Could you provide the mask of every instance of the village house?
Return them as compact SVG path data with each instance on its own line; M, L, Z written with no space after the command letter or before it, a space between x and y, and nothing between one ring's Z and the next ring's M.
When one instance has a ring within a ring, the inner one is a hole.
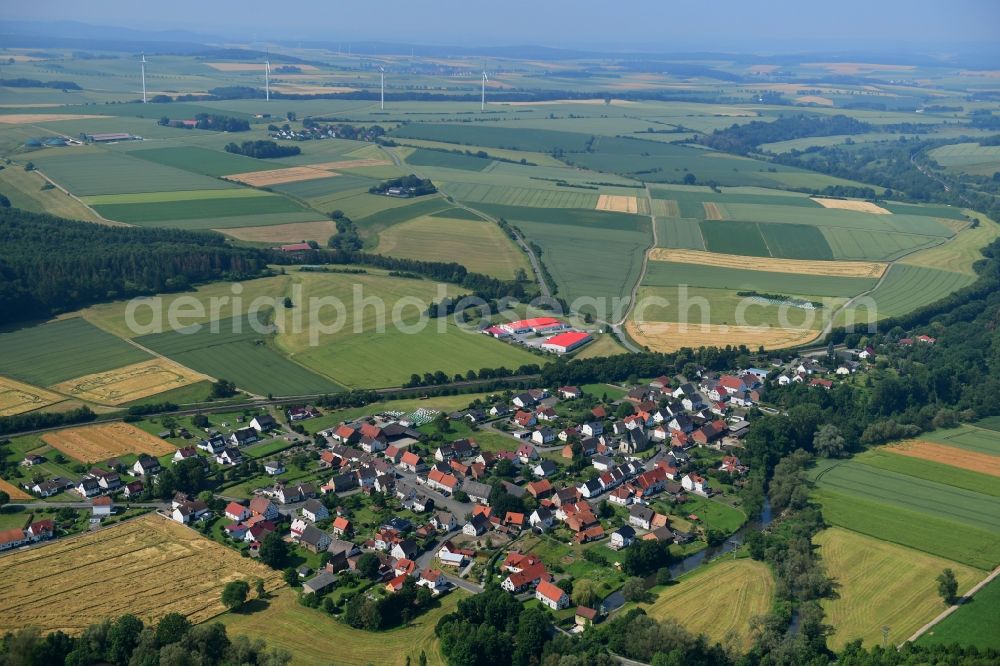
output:
M313 522L324 520L330 517L328 509L318 499L308 499L303 505L300 510L302 516Z
M300 544L312 552L317 553L326 550L331 542L331 537L319 529L312 525L307 525L298 540Z
M429 568L422 571L417 581L417 585L428 588L435 595L447 590L450 586L442 571L438 569Z
M96 518L103 518L111 515L113 511L113 501L111 497L107 496L101 496L95 498L92 502L92 516Z
M231 520L238 522L242 522L252 515L249 508L237 502L233 501L225 506L224 515Z
M608 546L614 550L620 550L629 546L634 541L636 534L634 529L628 525L624 525L612 532Z
M279 511L276 505L271 501L265 497L258 496L253 498L250 502L249 507L251 513L256 516L260 516L266 520L273 520L279 517Z
M229 437L229 443L236 447L242 447L253 443L259 440L259 435L258 431L250 427L234 430Z
M463 534L470 536L480 536L488 531L491 527L490 521L486 514L481 513L473 515L463 527Z
M132 468L133 471L136 476L144 476L157 474L162 470L159 462L156 458L143 454L139 456Z
M173 455L171 460L175 464L187 459L197 457L197 447L193 446L187 446L178 449Z
M269 414L264 414L253 417L248 426L258 433L268 432L278 427L278 425L275 419Z
M634 505L629 508L629 525L643 529L648 530L652 527L651 523L655 513L652 509L644 505Z
M215 456L216 462L221 465L234 466L242 463L243 460L242 455L238 448L232 447L228 447Z
M568 607L569 603L569 595L556 585L547 581L540 581L535 590L535 598L550 609L558 611Z
M707 479L693 472L684 475L681 481L682 487L686 490L706 497L712 494L712 490L709 486Z
M449 494L454 492L459 487L459 481L454 475L443 472L436 468L432 468L428 474L425 484L433 489L441 491Z

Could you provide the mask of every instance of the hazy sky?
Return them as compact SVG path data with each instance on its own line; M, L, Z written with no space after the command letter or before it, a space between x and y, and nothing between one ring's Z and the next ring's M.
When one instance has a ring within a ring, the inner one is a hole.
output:
M923 48L928 51L945 44L996 41L1000 20L1000 0L843 0L820 2L813 0L593 0L499 0L487 3L474 0L375 0L371 2L331 0L298 0L286 3L260 0L169 0L40 0L33 2L4 2L2 20L69 20L142 29L185 29L243 39L292 39L367 40L446 44L585 46L592 48L645 48L720 51L741 49L767 52L790 48L825 48L835 45Z

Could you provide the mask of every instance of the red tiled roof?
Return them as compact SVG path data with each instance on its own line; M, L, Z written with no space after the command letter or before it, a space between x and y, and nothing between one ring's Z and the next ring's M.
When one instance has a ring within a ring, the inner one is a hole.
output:
M550 338L545 341L545 344L568 347L590 338L590 334L585 332L573 331L559 334Z
M541 581L536 589L539 594L554 603L557 603L565 593L563 590L554 584L547 581Z

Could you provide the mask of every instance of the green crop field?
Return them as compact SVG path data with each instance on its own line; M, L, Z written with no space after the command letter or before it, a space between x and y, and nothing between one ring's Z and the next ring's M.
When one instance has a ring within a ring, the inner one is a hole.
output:
M445 199L436 196L412 200L402 199L409 204L397 207L388 208L364 217L354 219L362 236L368 239L375 239L380 232L396 224L444 210L452 207ZM366 194L370 199L389 199L389 197L380 197L376 195Z
M519 208L482 204L478 207L492 215L504 218L522 230L531 241L538 244L544 250L541 259L559 286L559 295L572 304L576 298L621 298L626 296L640 274L643 252L651 243L648 219L634 215L593 211ZM591 305L585 305L584 311L593 311ZM610 317L612 312L608 311L602 314Z
M725 203L718 205L729 219L780 224L804 224L827 228L838 228L914 234L947 238L953 236L955 232L946 226L927 216L895 214L891 215L881 215L833 208L806 209L794 206L735 203Z
M968 601L918 639L916 643L922 646L960 644L966 646L974 646L982 650L1000 650L1000 634L997 630L1000 625L1000 579L994 579L980 590Z
M405 159L406 163L417 166L428 166L471 171L481 171L492 164L492 160L463 154L418 148Z
M1000 171L1000 146L984 146L977 143L958 143L944 146L931 150L929 154L936 162L949 171L959 172L982 176L992 177L994 173Z
M673 262L651 261L647 268L645 285L663 287L684 284L699 287L789 295L824 296L834 297L858 294L872 287L877 280L866 278L842 277L759 271L748 271L732 268Z
M0 334L0 374L42 386L46 386L89 374L109 370L151 359L149 354L98 328L80 317L17 329Z
M91 153L78 156L68 152L35 160L35 164L44 174L77 196L104 194L136 193L181 190L203 190L237 188L233 183L134 158L124 153Z
M905 474L905 463L897 466L898 471L877 468L860 461L823 462L816 468L814 497L823 507L824 518L832 524L983 569L992 569L1000 559L1000 506L994 496L946 484L947 475L942 475L933 480ZM948 539L940 538L941 533L947 533Z
M875 301L879 317L894 316L904 314L943 298L949 294L972 283L975 278L965 274L903 264L894 264L890 268L882 283L868 296Z
M367 189L379 182L375 179L352 175L343 174L332 177L272 185L270 189L302 199L324 211L329 212L328 207L325 202L343 193L351 191L367 193Z
M839 528L830 528L813 537L827 574L837 583L837 598L822 600L822 605L826 614L825 621L834 627L835 632L830 641L831 649L838 650L851 641L860 638L869 647L880 644L882 639L881 626L890 626L888 639L891 645L899 644L945 609L937 593L935 578L945 568L952 568L958 580L961 594L982 578L982 571L938 557Z
M393 136L453 143L538 152L550 152L557 149L572 152L584 151L593 137L587 134L543 129L488 127L466 124L422 124L403 125L389 134Z
M461 182L446 184L445 191L457 200L473 204L477 203L537 208L578 208L590 210L594 209L599 199L599 193L571 188L536 188Z
M981 493L954 487L941 482L922 479L883 469L877 469L854 460L821 465L816 476L816 482L819 488L847 494L855 494L870 500L890 504L903 509L923 513L953 522L956 529L960 529L960 524L995 533L1000 536L1000 503L988 496Z
M615 137L600 137L592 144L592 153L568 149L561 159L574 166L605 172L610 172L654 183L680 183L687 174L692 174L701 182L713 181L724 186L752 185L766 187L821 187L834 183L837 179L799 169L689 146Z
M685 322L691 325L704 323L720 325L734 325L803 328L820 329L825 322L824 315L829 315L826 309L808 310L797 308L782 308L777 304L755 302L748 307L746 297L739 296L735 290L716 289L700 287L659 287L641 286L637 293L637 307L632 314L632 320L649 322ZM659 304L654 298L664 298L668 301L666 305ZM835 307L847 298L835 301L830 306Z
M266 161L236 154L194 146L178 146L129 151L129 155L156 163L192 172L215 177L248 172L265 170L282 167Z
M996 416L988 417L975 422L976 427L996 432L1000 432L1000 417Z
M275 339L278 347L299 363L350 387L374 387L397 386L409 380L411 375L440 370L451 376L482 368L503 366L514 369L524 364L544 363L547 359L475 332L466 332L444 319L427 320L421 327L418 316L431 302L445 295L453 297L461 294L454 286L439 285L432 281L389 277L382 275L348 275L303 273L292 276L302 289L301 302L315 298L337 299L347 310L340 329L319 334L314 345L307 330L294 331L287 325ZM321 326L333 328L340 318L331 306L319 313L317 320Z
M213 377L229 379L241 388L257 394L296 395L314 393L335 392L341 389L336 383L293 362L270 346L270 335L254 332L245 316L236 319L221 321L218 332L213 332L208 324L196 332L172 331L138 337L137 342L186 366Z
M656 217L658 246L669 248L705 250L705 243L697 219L687 218L672 218Z
M751 222L717 221L701 221L699 225L707 249L712 252L766 257L771 256L770 252L757 224Z
M886 470L925 480L944 484L982 494L1000 497L1000 480L994 476L948 465L947 460L931 461L897 454L883 448L878 448L856 455L853 460L875 468Z
M956 524L951 520L934 516L927 513L897 507L892 504L865 498L859 495L831 491L821 487L813 492L813 497L822 507L824 519L829 523L885 541L898 544L987 571L1000 564L1000 536L993 532Z
M302 221L321 219L321 214L307 209L290 199L279 195L272 194L268 196L244 197L226 197L215 199L199 198L190 200L170 201L163 201L152 203L124 203L95 205L93 209L109 219L141 225L204 218L219 218L234 217L249 218L259 215L294 213L302 216ZM252 222L241 219L239 226L253 226Z
M923 439L990 455L1000 456L1000 437L997 433L997 427L995 417L978 423L979 427L965 425L954 429L938 430L922 435Z
M236 188L238 189L181 191L173 191L85 196L80 198L90 206L132 204L165 203L207 200L236 199L275 196L268 192L250 188Z
M527 257L522 253L496 224L478 218L474 221L442 217L422 216L390 227L380 234L376 252L384 255L430 261L458 261L473 271L506 279L513 279L518 269L530 271Z
M762 223L758 225L772 257L796 259L833 260L833 252L819 228L810 225L787 224L782 225Z
M896 214L922 215L959 220L965 220L966 218L961 209L949 206L942 206L922 204L911 204L892 202L880 202L879 205Z
M917 250L940 244L946 239L940 237L843 228L824 227L821 231L831 248L835 259L846 260L874 260L887 261L894 260Z

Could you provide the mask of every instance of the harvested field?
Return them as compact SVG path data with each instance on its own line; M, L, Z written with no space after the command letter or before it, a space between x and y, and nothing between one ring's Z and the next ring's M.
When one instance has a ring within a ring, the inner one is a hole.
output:
M292 223L280 225L274 225L255 227L249 227L215 230L240 240L255 242L282 243L292 243L311 240L319 241L324 246L327 239L336 233L336 227L334 222L329 220L322 220L313 222Z
M695 264L731 268L737 266L744 270L843 277L880 278L889 266L879 262L819 261L755 257L679 249L655 248L650 253L650 260Z
M280 573L252 560L241 557L237 552L201 536L195 531L153 513L97 532L59 540L43 547L6 555L3 559L6 574L0 582L0 614L4 619L5 631L33 625L45 632L61 630L69 634L78 634L90 624L130 612L148 623L174 611L186 616L194 623L203 622L223 612L220 596L222 588L229 581L264 579L267 590L275 590L283 586Z
M861 638L868 648L882 641L881 626L889 625L889 644L898 644L945 608L936 592L935 576L947 567L954 571L959 582L959 594L966 591L983 575L975 569L938 557L839 528L831 528L819 533L814 538L827 573L838 583L838 599L826 599L821 602L826 614L826 621L836 629L829 643L836 651L852 640Z
M703 206L706 220L723 220L728 219L721 207L716 202L703 202Z
M600 210L635 214L639 213L637 197L632 196L612 195L600 194L595 210Z
M723 562L702 568L666 588L646 610L647 615L659 620L672 619L679 622L692 633L704 633L713 641L724 642L733 634L737 635L740 646L747 648L751 644L750 621L752 617L765 614L771 605L774 594L774 581L768 566L750 559Z
M76 398L111 405L117 405L153 395L208 379L208 377L166 359L156 358L113 370L88 375L65 381L51 388Z
M886 446L885 450L900 455L916 458L993 476L1000 477L1000 456L996 456L922 440L911 440Z
M0 491L6 492L11 499L12 500L30 500L34 498L29 494L15 485L5 480L0 479Z
M653 208L652 213L657 216L672 217L682 217L679 205L677 201L672 199L653 199Z
M235 174L223 176L225 179L246 184L255 187L259 187L331 177L337 175L332 172L309 166L299 166L277 169Z
M228 72L251 72L258 71L263 72L265 68L264 63L247 63L225 62L213 62L205 64L219 71ZM319 71L315 65L297 64L294 66L303 71ZM272 66L276 68L280 66L276 64ZM273 70L272 74L278 75Z
M837 199L831 199L816 197L812 197L812 200L818 203L825 208L846 210L874 214L888 215L893 214L888 210L869 201Z
M155 456L160 456L173 453L176 449L173 445L130 424L117 422L60 430L43 434L41 438L46 443L70 457L85 463L102 461L112 457L137 453L144 453Z
M63 397L37 387L8 378L0 376L0 416L9 416L41 408L62 401Z
M106 118L111 116L99 115L75 114L0 114L0 124L30 124L44 122Z
M388 166L393 163L388 160L367 158L369 159L360 159L337 161L308 165L309 167L317 169L330 170L346 169L379 166Z
M762 346L769 350L795 346L808 343L817 337L818 331L807 329L786 329L775 327L761 327L703 324L682 324L671 322L640 322L628 321L625 326L630 337L638 343L658 352L668 352L675 351L683 347L696 348L703 346L724 346L743 344L752 349Z

